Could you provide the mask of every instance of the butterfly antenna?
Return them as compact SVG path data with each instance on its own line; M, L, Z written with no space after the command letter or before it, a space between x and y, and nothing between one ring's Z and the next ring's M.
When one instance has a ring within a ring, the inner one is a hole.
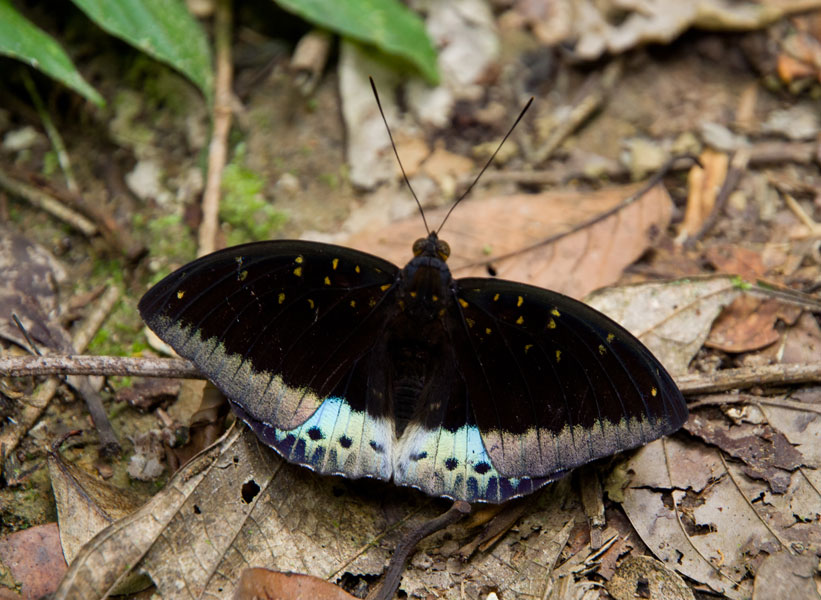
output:
M437 232L441 231L445 223L455 208L471 191L486 170L494 160L496 156L501 149L505 142L519 123L535 99L531 97L523 108L513 124L500 143L492 155L467 189L459 197L453 204L441 222Z
M379 111L386 128L392 147L404 179L419 209L427 233L430 234L430 230L427 223L422 206L412 187L408 177L401 162L392 134L384 113L373 78L369 76L369 80L374 94Z

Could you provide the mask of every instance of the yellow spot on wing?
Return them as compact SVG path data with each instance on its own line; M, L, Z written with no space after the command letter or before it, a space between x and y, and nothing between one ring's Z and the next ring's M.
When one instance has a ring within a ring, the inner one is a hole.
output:
M176 295L178 299L182 299L186 293L185 290L178 290Z
M302 264L304 260L303 256L299 255L295 258L295 263L298 264Z
M412 290L409 294L411 298L416 298L417 296L417 292L413 291Z
M311 298L307 299L307 300L311 309L313 309L315 306L314 302Z
M296 267L293 272L295 276L300 277L302 276L302 267Z
M553 318L551 318L548 323L547 326L548 329L554 329L556 328L556 324Z
M516 321L516 324L521 325L524 323L524 319L523 316L520 315Z
M599 344L598 349L600 355L604 355L606 353L606 349L603 344Z
M533 346L533 344L528 344L524 346L525 353L527 353Z
M369 307L374 307L376 304L377 303L376 298L370 297L368 303Z
M435 295L432 295L432 301L434 302L438 302L439 299L437 295L433 294Z
M607 341L608 343L612 342L615 338L615 336L613 333L609 333L607 336Z
M350 306L353 308L355 308L356 304L355 300L351 300L350 302Z
M488 327L488 328L485 329L485 333L489 335L490 334L492 333L492 329Z
M523 297L521 296L519 296L517 302L517 307L521 307L521 306L523 303Z
M324 284L329 286L331 285L331 281L327 275L324 279Z
M383 292L388 290L391 286L391 284L385 284L381 286L380 285L380 290L383 291Z
M360 273L360 269L359 265L356 265L355 267L355 271L356 273Z
M283 304L283 303L285 299L285 294L281 292L278 296L278 302L280 305Z
M463 299L459 298L459 303L463 308L467 308L469 305L469 303Z
M338 258L334 258L332 261L332 269L335 270L337 269L338 264L339 260Z
M496 293L493 298L493 301L498 301L500 296L498 293Z
M561 316L559 311L557 311L559 310L555 308L551 310L551 314L556 317L560 317Z
M556 350L555 354L557 363L560 362L561 358L561 350Z
M653 397L657 396L658 391L657 390L654 386L651 390L651 394Z
M471 329L475 324L475 322L474 320L470 318L465 318L466 322Z
M244 270L239 273L238 278L239 281L243 281L247 278L248 272L247 270Z

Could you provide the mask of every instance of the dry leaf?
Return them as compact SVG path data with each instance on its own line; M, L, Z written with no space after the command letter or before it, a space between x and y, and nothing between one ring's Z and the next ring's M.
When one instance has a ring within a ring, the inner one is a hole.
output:
M48 523L12 533L0 539L0 598L38 598L45 597L54 592L67 568L60 546L58 527L56 523ZM11 593L8 588L15 589L19 592L20 596Z
M765 275L767 271L760 253L753 250L736 245L723 244L708 247L704 254L704 258L715 268L717 272L725 274L738 275L747 281L753 282Z
M698 157L703 167L696 164L690 169L688 177L688 197L683 221L680 227L681 233L689 237L698 233L713 211L718 193L725 179L729 165L729 157L725 154L711 149L707 149Z
M656 186L634 202L623 206L623 201L638 190L640 186L628 186L589 192L560 192L470 199L449 219L442 234L453 251L448 263L455 277L488 276L488 264L498 277L547 288L576 297L581 297L592 290L616 282L624 268L640 257L652 243L656 235L665 230L671 216L671 202L664 187ZM405 265L410 258L412 242L424 234L418 217L414 216L388 226L359 232L348 240L348 245L383 257L399 265ZM425 214L430 227L438 227L447 209L438 209ZM611 210L616 212L599 221L575 231L571 230ZM559 238L546 243L553 235Z
M683 579L661 562L649 556L632 556L620 563L613 577L606 586L607 590L615 600L633 600L637 597L641 597L642 591L650 598L669 600L694 600L694 595Z
M342 589L324 580L312 576L292 573L285 573L257 567L245 569L242 573L233 596L234 600L355 600L355 597L349 594Z
M705 346L731 353L738 353L762 349L774 343L781 337L775 327L781 304L778 300L757 298L746 294L738 297L723 311L714 324L709 336L705 342Z
M739 465L722 459L718 450L681 442L675 437L655 441L641 450L621 468L633 474L623 492L623 508L648 548L670 567L732 599L750 598L751 582L745 577L769 554L789 545L793 550L818 548L821 543L821 524L818 520L819 494L800 469L792 473L786 494L772 495L766 483L750 479ZM813 413L812 420L819 421L818 415Z
M299 572L334 581L344 573L380 575L397 543L412 528L445 510L447 502L430 499L419 493L368 480L356 481L319 476L304 468L288 464L259 442L246 426L232 429L218 444L189 462L141 509L98 534L75 559L55 598L100 598L133 568L148 573L163 598L224 597L232 594L242 570L252 564L283 571ZM410 595L464 594L467 598L483 599L490 586L512 596L542 596L553 565L567 540L561 533L583 514L569 496L569 480L562 480L533 497L530 512L488 552L477 554L464 566L458 558L459 543L453 544L453 556L442 552L443 540L466 535L458 524L423 542L418 551L429 555L436 569L418 561L405 571L401 587Z

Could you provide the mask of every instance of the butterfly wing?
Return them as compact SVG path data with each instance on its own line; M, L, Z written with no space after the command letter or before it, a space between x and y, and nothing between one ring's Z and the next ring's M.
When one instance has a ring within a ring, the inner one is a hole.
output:
M368 254L332 245L293 241L270 241L234 247L200 258L168 276L146 293L139 303L140 314L152 330L184 357L189 359L229 398L236 413L252 427L259 437L290 460L324 473L340 473L352 477L368 476L390 479L393 428L372 405L380 400L373 395L385 384L371 375L380 358L379 343L386 321L391 320L393 286L399 269L395 265Z
M623 327L583 303L551 291L510 282L476 278L458 280L458 298L463 321L462 335L456 343L473 351L463 353L474 360L462 366L471 385L472 410L492 465L506 476L552 476L595 459L638 446L677 430L687 418L686 404L674 381L650 351Z
M448 400L407 433L398 451L395 481L436 494L471 500L498 502L527 494L584 463L641 445L678 429L687 418L687 408L681 393L657 359L634 336L612 320L584 304L558 293L513 282L476 278L456 281L457 305L447 321L450 355L442 358L454 365L453 372L436 384L449 389Z

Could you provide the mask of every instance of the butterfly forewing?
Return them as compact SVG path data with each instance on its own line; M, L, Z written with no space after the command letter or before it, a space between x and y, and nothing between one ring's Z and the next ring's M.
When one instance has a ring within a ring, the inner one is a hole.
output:
M668 374L647 349L621 326L584 304L554 292L512 282L484 279L457 280L459 306L463 323L461 335L455 335L455 345L466 347L459 355L472 358L461 363L465 378L473 384L469 389L475 421L493 466L506 477L536 476L549 477L598 458L638 446L679 428L688 415L682 396Z

